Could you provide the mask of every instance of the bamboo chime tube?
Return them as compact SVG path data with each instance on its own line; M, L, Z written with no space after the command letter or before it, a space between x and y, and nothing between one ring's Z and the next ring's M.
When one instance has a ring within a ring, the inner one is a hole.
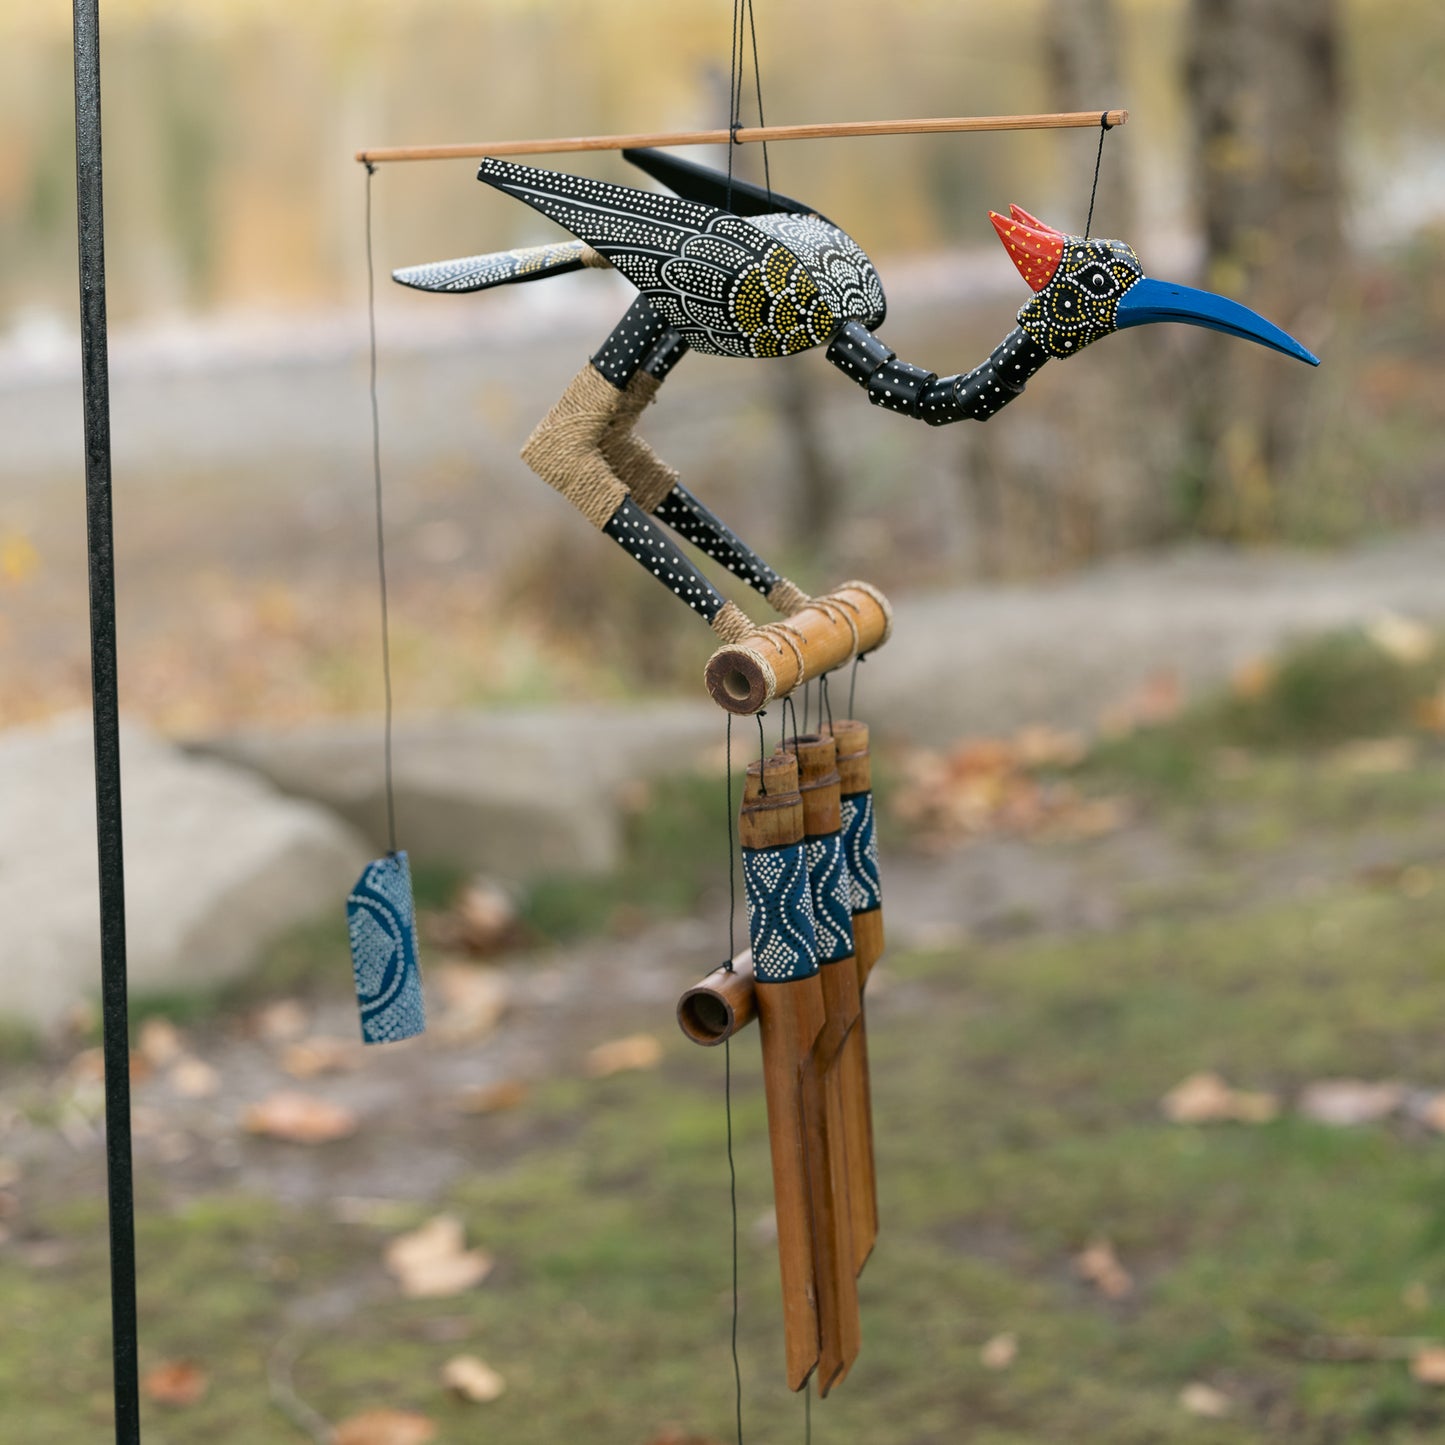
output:
M857 1059L861 1005L851 923L851 889L844 855L840 787L834 738L815 734L791 739L786 746L798 759L811 897L827 1021L814 1049L821 1074L831 1170L824 1197L815 1202L815 1256L819 1275L828 1274L836 1289L837 1319L821 1319L820 1374L826 1382L842 1377L857 1357L862 1342L857 1290L859 1241L852 1208L855 1178L869 1163L859 1147L867 1142L869 1109L864 1076ZM862 1253L865 1259L873 1244L870 1236ZM862 1192L872 1193L865 1180Z
M738 715L751 715L808 681L882 645L891 633L892 609L885 596L870 584L854 581L812 601L782 621L768 624L716 650L706 665L705 680L710 695L724 709Z
M869 1102L865 1136L855 1128L849 1137L849 1147L863 1155L864 1163L851 1174L852 1191L850 1201L855 1217L856 1267L861 1271L877 1238L879 1223L876 1163L871 1107L871 1075L866 1044L866 983L885 946L871 783L870 735L867 723L840 719L825 728L837 741L846 855L852 891L854 942L861 1011L858 1033L860 1041L853 1063L861 1072L861 1092Z
M748 907L773 1174L783 1304L787 1379L790 1390L804 1389L819 1359L820 1292L814 1269L811 1164L827 1159L813 1050L827 1019L806 901L806 867L802 856L803 814L795 760L788 756L760 760L749 766L739 818Z
M729 965L720 966L683 994L677 1006L678 1022L683 1031L692 1041L705 1046L717 1046L753 1021L757 1012L751 949L742 951Z
M1102 119L1110 128L1127 123L1128 110L1117 110L974 117L946 117L854 122L832 122L687 131L370 148L356 152L355 159L363 164L598 151L727 143L730 139L738 144L786 140L1099 127Z

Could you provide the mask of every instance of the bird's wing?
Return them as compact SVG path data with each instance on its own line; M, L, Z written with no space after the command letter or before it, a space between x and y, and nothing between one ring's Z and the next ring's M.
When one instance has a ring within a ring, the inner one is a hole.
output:
M813 207L736 177L731 179L723 172L677 156L665 150L646 148L635 148L622 151L624 158L685 199L724 208L740 216L753 216L772 213L817 214Z
M393 279L404 286L429 292L468 293L507 283L524 282L579 269L585 266L586 243L573 240L551 244L419 265L393 270Z
M837 324L806 268L788 247L733 213L703 203L487 157L478 178L531 205L601 253L647 297L664 319L698 350L718 355L757 356L785 354L827 341Z

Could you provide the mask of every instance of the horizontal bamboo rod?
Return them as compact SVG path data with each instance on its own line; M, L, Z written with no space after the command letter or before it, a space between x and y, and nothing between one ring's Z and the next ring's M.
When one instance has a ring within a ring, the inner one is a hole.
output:
M1128 110L1118 110L1000 116L918 118L914 119L740 127L734 132L721 128L712 130L572 137L476 143L372 148L356 152L356 161L371 164L408 161L515 156L728 143L730 136L739 144L786 140L970 132L985 132L1099 127L1102 121L1111 128L1127 124Z

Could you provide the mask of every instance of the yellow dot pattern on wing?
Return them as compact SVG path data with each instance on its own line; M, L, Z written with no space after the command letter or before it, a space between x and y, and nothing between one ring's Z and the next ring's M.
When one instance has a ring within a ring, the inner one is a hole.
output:
M815 281L786 247L773 246L760 262L746 268L735 285L728 301L729 312L754 356L765 357L792 354L826 342L836 329L838 321L821 295Z

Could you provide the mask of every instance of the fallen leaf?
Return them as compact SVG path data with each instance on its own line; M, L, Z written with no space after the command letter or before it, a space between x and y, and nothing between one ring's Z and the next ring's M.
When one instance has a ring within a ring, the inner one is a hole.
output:
M1074 1269L1080 1278L1094 1287L1106 1298L1117 1301L1133 1292L1134 1284L1132 1276L1119 1259L1111 1243L1106 1240L1097 1240L1074 1258Z
M307 1079L327 1073L344 1071L356 1067L361 1061L362 1045L353 1040L318 1035L308 1037L287 1046L282 1057L282 1068L294 1078Z
M253 1016L253 1025L258 1036L268 1043L282 1043L300 1038L306 1033L309 1025L309 1015L305 1006L295 999L282 999L259 1008Z
M359 1122L355 1113L344 1106L296 1091L280 1091L246 1109L243 1116L243 1127L249 1132L295 1143L318 1144L347 1137L355 1132Z
M448 920L455 932L456 943L463 949L478 954L496 953L515 943L519 932L519 918L514 900L502 886L490 879L478 878L471 881L463 890L453 906Z
M1414 720L1418 726L1434 733L1445 733L1445 687L1419 702L1414 707Z
M446 1363L441 1372L442 1383L463 1398L476 1403L489 1403L499 1398L506 1390L506 1382L500 1374L475 1356L464 1355L455 1357Z
M386 1267L398 1281L403 1294L410 1298L441 1298L454 1296L479 1283L490 1273L494 1262L492 1256L483 1250L467 1250L463 1223L453 1215L438 1215L420 1227L391 1241L383 1254Z
M1302 1092L1297 1103L1298 1112L1312 1121L1339 1127L1351 1127L1376 1122L1395 1112L1404 1103L1405 1091L1399 1083L1337 1079L1312 1082Z
M137 1051L149 1064L158 1069L163 1068L172 1063L182 1054L184 1047L180 1032L173 1023L163 1017L155 1016L145 1020L140 1029L137 1044Z
M1188 1124L1223 1122L1266 1123L1277 1117L1279 1110L1278 1098L1271 1093L1233 1089L1217 1072L1201 1072L1188 1077L1165 1095L1160 1106L1166 1118L1175 1123Z
M350 1417L337 1424L334 1433L334 1445L425 1445L436 1437L439 1428L434 1421L417 1412L386 1409L372 1409Z
M1436 1132L1445 1133L1445 1093L1437 1093L1428 1097L1418 1109L1417 1116L1426 1126Z
M1198 1417L1210 1419L1221 1419L1228 1416L1232 1407L1231 1399L1220 1390L1199 1381L1184 1386L1179 1395L1179 1404L1187 1412Z
M637 1034L602 1044L593 1048L586 1057L586 1070L592 1077L601 1078L625 1071L651 1069L657 1065L663 1054L662 1046L656 1037L648 1034Z
M466 1091L457 1099L457 1107L465 1113L487 1114L509 1110L521 1106L529 1095L529 1086L521 1080L506 1080Z
M453 1040L474 1039L489 1033L505 1014L509 1000L509 989L505 976L498 970L465 963L450 962L435 966L429 971L429 978L441 1001L442 1007L434 1029L440 1036Z
M143 1376L142 1389L147 1399L156 1404L173 1407L184 1407L194 1405L204 1398L209 1388L209 1378L203 1370L192 1362L184 1360L173 1360L159 1363Z
M1015 754L1021 766L1032 768L1070 768L1081 762L1088 752L1088 745L1083 733L1058 729L1045 725L1033 725L1022 728L1013 739Z
M1417 746L1413 739L1406 737L1389 737L1376 739L1365 739L1346 744L1333 750L1329 760L1339 771L1352 776L1383 776L1407 771L1416 762Z
M185 1056L175 1063L168 1076L169 1082L175 1093L184 1098L197 1099L213 1097L220 1091L220 1074L215 1067L206 1061L190 1056Z
M1230 690L1236 698L1245 701L1255 701L1265 696L1273 685L1277 672L1275 664L1268 659L1256 658L1245 662L1235 669L1230 678Z
M65 1081L72 1086L104 1085L104 1053L101 1048L95 1047L83 1050L72 1058L65 1071ZM147 1080L153 1071L151 1064L139 1052L132 1052L129 1057L129 1076L132 1083L137 1084Z
M1129 733L1141 727L1154 726L1170 721L1178 715L1183 705L1183 689L1178 674L1166 668L1150 675L1143 684L1121 702L1105 711L1099 722L1101 733L1116 736Z
M20 585L27 581L39 566L40 560L38 551L29 537L20 533L10 532L0 538L0 578L10 585Z
M1445 1346L1424 1346L1416 1351L1410 1359L1410 1372L1412 1377L1420 1383L1438 1387L1445 1386Z
M1366 635L1375 646L1403 666L1412 666L1425 660L1434 650L1435 640L1431 629L1418 621L1387 610L1374 618L1366 627Z
M995 1371L1002 1371L1012 1366L1018 1355L1018 1338L1013 1332L1006 1332L994 1336L985 1343L980 1352L980 1359L985 1368Z

